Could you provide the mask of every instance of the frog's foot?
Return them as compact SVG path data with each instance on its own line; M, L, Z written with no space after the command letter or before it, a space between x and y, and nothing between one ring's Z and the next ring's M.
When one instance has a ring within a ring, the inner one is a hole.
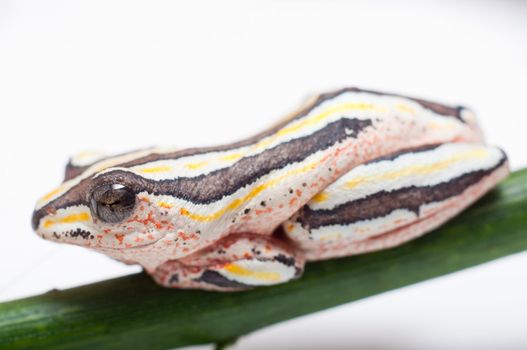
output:
M442 224L463 210L492 188L508 174L507 158L500 149L479 144L451 143L402 152L364 164L353 169L327 188L304 207L290 220L284 224L284 232L304 251L308 260L317 260L363 253L393 247L420 236Z
M232 291L248 289L257 286L266 286L285 282L299 277L303 271L304 261L303 255L279 240L266 236L250 234L233 234L200 251L182 259L169 261L157 267L153 275L156 282L166 287L204 289L209 290Z

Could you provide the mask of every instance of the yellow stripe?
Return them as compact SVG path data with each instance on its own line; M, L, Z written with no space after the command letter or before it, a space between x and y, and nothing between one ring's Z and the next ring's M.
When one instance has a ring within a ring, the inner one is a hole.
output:
M380 112L386 112L386 110L371 103L357 102L355 103L345 103L330 107L319 113L308 118L302 119L298 122L283 128L267 138L260 141L251 147L251 150L247 150L246 152L229 154L219 157L219 161L232 161L240 158L244 156L252 150L264 148L274 142L279 138L292 133L297 132L305 128L322 122L331 116L338 113L342 113L355 110L368 110ZM168 166L159 166L156 167L140 169L139 171L145 173L152 173L167 172L173 169ZM186 168L192 170L197 170L209 164L206 160L200 162L184 164Z
M173 207L173 205L167 202L163 201L158 201L157 204L159 207L163 207L164 208L169 209Z
M320 203L326 201L329 197L328 193L324 191L322 191L315 195L311 200L316 203Z
M397 104L396 107L399 111L412 114L413 115L417 114L416 113L416 110L410 106L405 104L404 104L400 103L402 104Z
M302 168L292 170L281 176L266 183L260 185L256 187L243 198L234 200L225 207L212 214L206 215L202 215L189 212L186 208L181 208L180 213L196 221L208 222L219 218L228 211L233 210L254 197L264 190L277 184L287 178L299 174L304 173L316 167L317 163L312 163ZM376 106L369 103L345 103L328 108L322 112L304 120L294 125L287 127L281 129L267 140L263 140L252 147L261 148L271 143L279 137L292 133L311 125L321 122L336 113L341 113L353 110L375 110Z
M90 214L86 212L82 212L84 213L71 214L62 218L52 219L48 219L44 221L43 225L46 229L56 224L67 224L79 222L86 221L90 220Z
M169 166L156 166L158 167L154 167L139 169L139 172L146 173L152 173L167 172L173 169Z
M337 105L326 109L326 110L312 117L305 119L294 125L280 129L276 134L279 136L283 136L297 131L303 128L319 123L323 121L333 114L346 112L352 110L373 110L375 105L368 103L345 103L343 104Z
M375 181L396 180L402 177L421 175L425 175L440 171L452 165L452 164L461 162L470 159L480 159L488 156L488 152L482 149L478 149L465 152L440 161L435 163L423 165L414 165L398 170L390 171L375 175L357 177L344 183L347 189L352 189L360 185Z
M230 154L220 157L220 160L225 161L229 161L238 159L242 157L244 155L240 153L233 153L235 154Z
M208 162L204 161L200 161L202 162L190 163L185 164L185 167L191 170L196 170L201 168L206 165L207 165Z
M289 177L307 172L315 168L318 164L318 162L314 162L298 169L291 170L281 176L259 185L254 188L246 195L242 198L238 198L232 201L227 205L214 213L207 215L202 215L190 212L184 208L180 208L180 214L186 216L195 221L207 222L215 220L219 218L228 211L234 210L253 198L263 191L278 184Z
M231 274L242 277L247 277L270 282L277 282L281 281L281 276L278 272L262 271L252 271L241 266L231 263L224 266L223 268Z
M265 147L273 142L278 138L298 131L306 127L320 123L332 115L338 113L342 113L354 110L375 110L376 106L370 103L363 103L360 102L356 103L345 103L327 108L327 109L320 113L308 118L302 120L292 125L283 128L279 130L273 135L267 139L262 140L253 146L253 148L260 149Z
M40 198L39 202L46 202L53 197L62 191L62 186L59 187L51 191Z

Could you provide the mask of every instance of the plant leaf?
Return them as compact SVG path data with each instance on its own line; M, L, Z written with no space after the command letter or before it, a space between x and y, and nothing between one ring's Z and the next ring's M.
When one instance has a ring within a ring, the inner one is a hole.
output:
M0 304L0 348L23 349L31 347L61 349L103 348L108 349L162 349L206 343L226 344L240 336L275 323L367 297L463 269L527 249L527 168L513 174L474 206L439 229L419 239L390 250L309 264L303 277L296 281L271 287L262 287L248 292L228 293L165 289L158 286L145 274L137 274L62 291L53 291L42 295Z

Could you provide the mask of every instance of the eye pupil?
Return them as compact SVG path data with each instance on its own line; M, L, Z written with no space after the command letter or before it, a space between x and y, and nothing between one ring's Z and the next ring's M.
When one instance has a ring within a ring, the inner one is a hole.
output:
M136 200L135 192L130 188L120 184L106 184L95 188L92 193L90 204L92 215L104 222L111 223L115 223L120 222L130 216L135 206Z

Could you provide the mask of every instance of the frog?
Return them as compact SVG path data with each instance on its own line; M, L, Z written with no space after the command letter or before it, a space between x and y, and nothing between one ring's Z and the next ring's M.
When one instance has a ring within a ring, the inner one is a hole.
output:
M86 247L128 264L139 264L159 284L165 287L217 291L238 291L283 283L300 278L308 262L345 257L392 248L419 237L443 224L463 211L508 175L509 169L507 155L500 148L486 144L474 112L468 107L444 104L402 95L349 87L314 96L292 113L261 133L230 144L195 148L152 147L110 156L95 152L84 152L69 159L62 184L38 200L32 216L32 226L38 235L47 240Z

